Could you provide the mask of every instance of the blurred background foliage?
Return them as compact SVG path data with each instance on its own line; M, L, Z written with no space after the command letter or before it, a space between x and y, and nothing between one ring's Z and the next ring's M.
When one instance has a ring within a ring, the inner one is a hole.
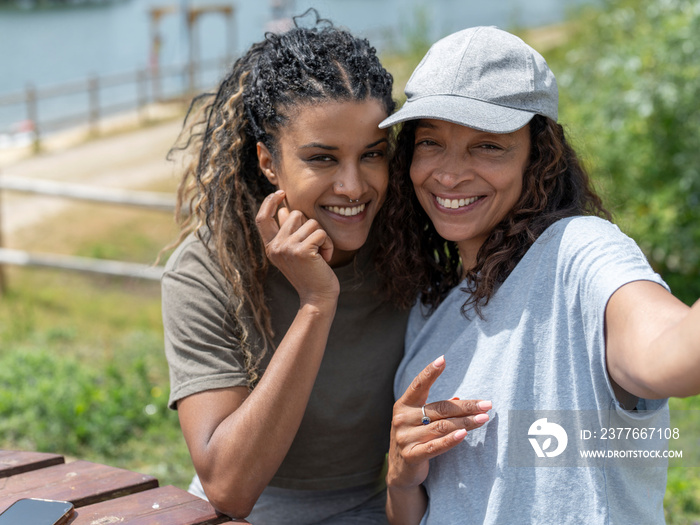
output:
M664 278L678 297L691 305L700 295L700 4L697 0L603 0L601 9L584 9L569 23L570 37L546 57L560 82L560 120L568 127L579 148L586 152L588 164L621 228L638 242L654 267Z

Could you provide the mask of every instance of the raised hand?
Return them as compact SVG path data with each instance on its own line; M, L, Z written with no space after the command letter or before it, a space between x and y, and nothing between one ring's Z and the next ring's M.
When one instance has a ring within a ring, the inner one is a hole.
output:
M279 190L265 198L256 217L256 223L265 244L267 257L285 276L298 292L302 303L311 303L330 300L336 301L339 293L339 284L336 276L328 264L333 252L333 242L316 220L306 218L301 212L294 210L290 211L283 204L285 194L283 190Z
M490 418L485 412L492 408L491 402L482 400L462 400L455 398L426 404L431 386L445 369L445 358L441 356L425 368L413 381L401 398L395 403L393 413L387 482L388 486L398 489L409 489L417 487L426 479L429 469L429 459L441 454L457 446L466 436L468 431L482 426Z

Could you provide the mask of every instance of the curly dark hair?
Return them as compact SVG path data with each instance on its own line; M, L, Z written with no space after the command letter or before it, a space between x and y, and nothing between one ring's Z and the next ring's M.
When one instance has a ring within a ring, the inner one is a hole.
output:
M450 290L466 279L465 292L469 295L462 307L464 315L471 306L479 316L499 285L506 279L530 247L546 228L562 218L580 215L594 215L610 220L611 216L594 190L588 175L566 138L563 127L548 117L535 115L529 124L531 144L528 163L523 176L523 189L518 201L510 212L492 231L478 251L475 267L464 270L456 243L447 241L438 234L415 195L409 173L414 147L415 132L418 121L407 121L399 132L391 171L390 192L398 196L385 204L385 225L393 240L385 246L387 255L381 262L380 273L394 276L389 286L396 291L403 290L405 302L411 301L420 292L423 305L432 311L442 302Z
M392 96L393 78L382 66L373 47L368 42L334 26L312 9L294 19L295 27L282 34L267 33L264 40L254 44L236 62L220 84L216 93L204 93L194 99L187 114L181 135L168 157L181 149L192 154L179 187L176 213L182 229L175 246L193 231L201 237L206 230L211 237L210 250L231 286L230 314L236 319L245 307L252 312L254 327L262 337L264 348L255 356L250 347L248 334L244 326L237 327L246 362L250 387L259 379L257 367L263 354L272 347L273 334L268 306L265 301L264 284L269 265L262 240L255 223L256 214L263 199L276 190L259 169L256 148L257 141L266 145L274 159L277 154L278 139L295 107L331 100L363 101L371 98L380 102L389 116L396 106ZM297 23L310 12L317 18L313 27L302 27Z

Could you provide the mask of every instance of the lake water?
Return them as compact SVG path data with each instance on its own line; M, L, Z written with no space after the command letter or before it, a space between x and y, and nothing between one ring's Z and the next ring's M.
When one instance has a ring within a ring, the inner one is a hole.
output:
M234 5L235 13L233 24L227 25L226 18L212 12L200 18L196 39L200 59L222 57L234 47L234 54L261 39L274 17L300 13L313 5L321 15L369 39L380 51L405 45L405 37L421 18L425 20L431 41L462 28L477 25L495 25L503 27L544 25L561 21L569 8L587 0L501 0L486 2L478 0L215 0L114 0L92 5L42 9L0 8L0 94L19 92L30 82L40 88L97 75L126 72L147 68L151 52L150 10L155 7L171 7ZM187 63L188 57L188 36L183 14L172 13L162 17L158 27L161 41L159 61L162 66ZM8 119L23 118L24 108L0 110L0 130L8 126ZM275 12L272 3L287 5Z

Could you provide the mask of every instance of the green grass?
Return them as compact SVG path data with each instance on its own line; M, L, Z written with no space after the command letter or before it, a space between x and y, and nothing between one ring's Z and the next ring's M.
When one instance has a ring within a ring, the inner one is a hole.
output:
M0 301L0 448L45 451L118 466L158 477L161 485L173 484L186 489L193 472L188 452L181 434L176 413L166 408L169 386L167 364L163 352L159 283L146 281L79 274L45 269L6 268L7 291ZM97 216L90 205L79 205L40 229L42 235L33 239L34 229L26 234L17 248L152 263L161 247L173 239L176 231L171 217L164 213L105 208Z
M700 524L700 463L698 463L698 454L700 450L700 395L684 399L670 399L669 404L673 414L677 411L684 411L682 422L674 422L680 427L682 440L676 443L669 441L669 449L683 450L684 458L676 463L690 466L676 466L668 469L668 475L667 488L664 503L667 525L695 525Z

